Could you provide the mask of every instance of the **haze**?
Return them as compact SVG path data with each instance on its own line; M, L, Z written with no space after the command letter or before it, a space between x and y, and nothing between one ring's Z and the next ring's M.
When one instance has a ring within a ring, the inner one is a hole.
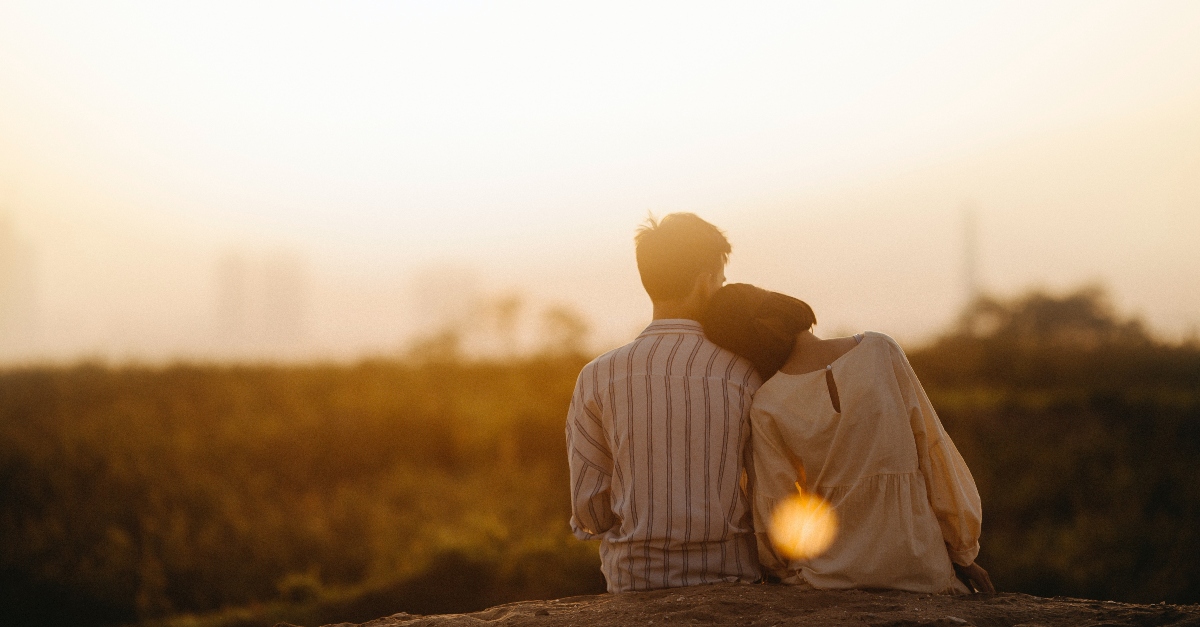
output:
M571 310L588 322L593 351L625 341L649 321L650 307L637 279L631 235L646 215L691 210L726 230L734 248L727 277L795 294L813 304L825 334L872 329L918 343L946 329L974 288L1007 297L1034 287L1064 291L1089 282L1105 285L1120 312L1140 316L1165 339L1196 338L1200 315L1200 6L1193 2L922 3L616 4L433 2L361 3L74 3L7 1L0 5L0 363L79 360L348 359L404 353L420 338L453 326L469 336L482 354L534 350Z

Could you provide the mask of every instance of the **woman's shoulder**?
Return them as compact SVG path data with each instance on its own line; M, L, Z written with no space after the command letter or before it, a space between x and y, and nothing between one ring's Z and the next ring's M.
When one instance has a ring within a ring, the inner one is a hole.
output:
M873 331L867 331L862 334L864 344L869 343L881 348L886 348L890 351L898 352L900 355L904 355L904 351L897 341L889 335L881 332Z
M856 349L866 354L857 362L861 365L871 364L891 370L898 369L904 369L908 367L908 359L906 353L897 341L891 336L880 332L868 331L863 333L863 340Z
M870 361L875 364L876 369L881 369L891 372L897 376L903 377L905 372L912 376L912 367L904 350L896 340L887 334L876 332L866 332L864 336L863 345L869 345L868 351L871 355Z
M791 375L779 372L763 383L754 393L750 414L752 423L760 423L766 421L772 421L783 416L799 412L803 413L816 396L814 392L819 381L820 386L825 386L824 377L819 376L820 370L802 375Z

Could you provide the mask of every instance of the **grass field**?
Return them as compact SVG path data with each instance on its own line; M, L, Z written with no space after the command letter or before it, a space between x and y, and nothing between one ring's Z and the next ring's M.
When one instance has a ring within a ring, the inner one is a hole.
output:
M14 625L270 625L280 620L301 624L361 621L400 611L423 613L473 610L508 601L603 591L595 547L568 535L568 488L563 420L582 354L519 358L504 362L366 362L351 366L218 366L29 368L0 372L0 599ZM980 487L985 511L982 561L1001 590L1135 601L1200 602L1200 481L1200 345L1155 342L1135 321L1116 320L1096 292L1056 298L1034 294L1013 302L983 301L937 343L910 351L911 360Z

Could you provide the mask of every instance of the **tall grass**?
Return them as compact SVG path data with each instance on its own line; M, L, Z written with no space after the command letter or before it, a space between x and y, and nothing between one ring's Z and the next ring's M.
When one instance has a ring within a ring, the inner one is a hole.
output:
M570 538L563 418L583 357L560 354L495 363L441 362L368 362L353 366L108 368L22 369L0 373L0 600L5 624L270 625L279 620L308 625L364 620L401 611L416 613L467 611L517 599L554 597L603 591L595 546ZM980 487L985 509L982 561L1002 590L1138 601L1199 602L1200 512L1200 346L1161 343L1105 308L1100 293L1082 292L1061 297L1036 294L1011 302L982 301L940 340L909 355Z

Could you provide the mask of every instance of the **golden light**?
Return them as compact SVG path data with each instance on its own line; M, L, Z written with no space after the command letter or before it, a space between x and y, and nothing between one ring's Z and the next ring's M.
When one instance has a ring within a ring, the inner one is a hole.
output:
M772 513L770 523L769 534L772 544L781 555L790 559L807 559L821 554L831 545L837 534L837 517L831 505L820 497L802 491L779 504Z

